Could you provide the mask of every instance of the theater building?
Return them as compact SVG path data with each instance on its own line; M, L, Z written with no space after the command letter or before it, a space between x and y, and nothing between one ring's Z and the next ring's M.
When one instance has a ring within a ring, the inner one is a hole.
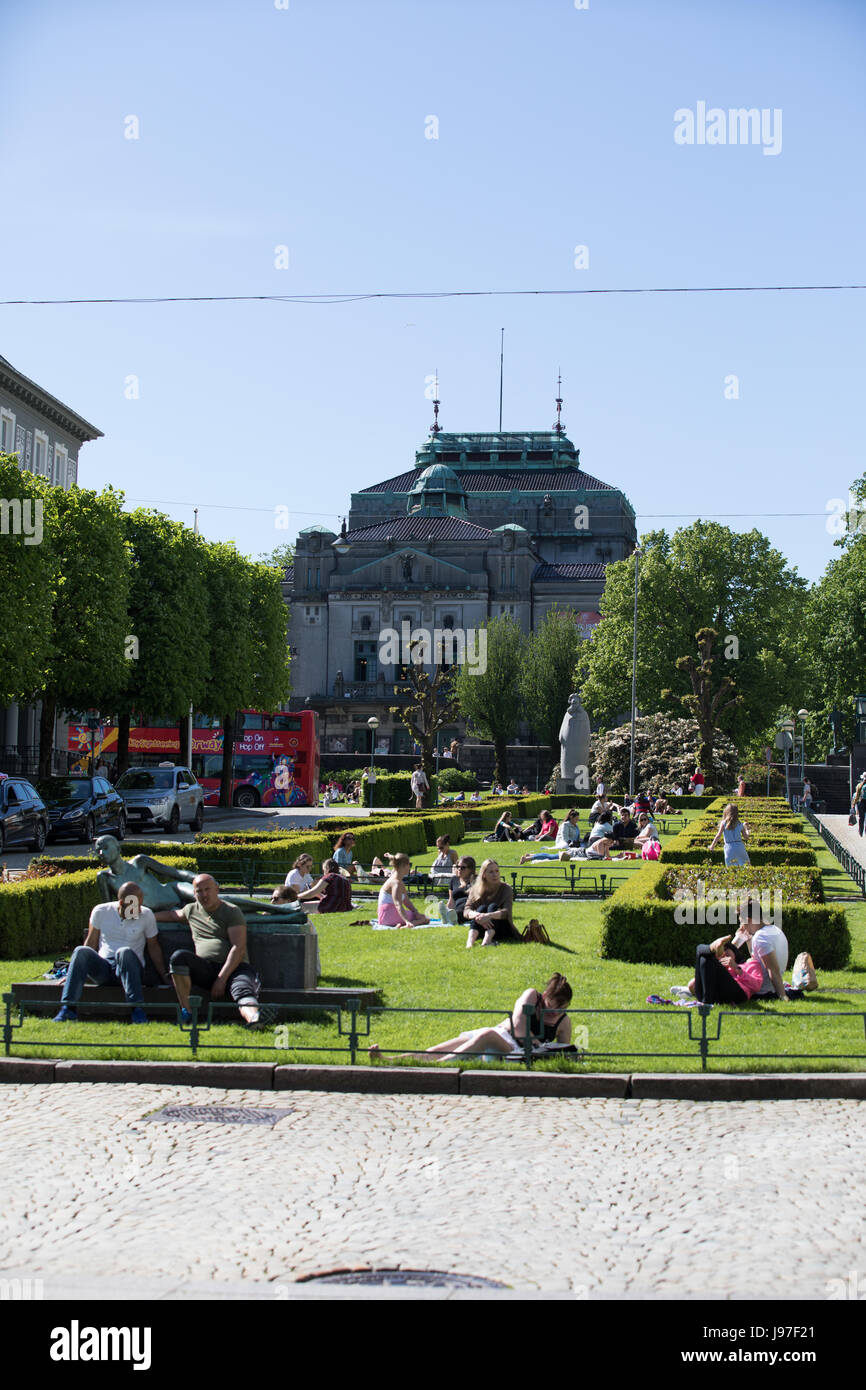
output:
M390 712L401 671L381 634L411 629L472 631L494 616L510 613L528 634L552 607L571 609L584 634L596 624L607 564L625 558L636 545L635 515L623 492L582 469L578 451L559 424L550 432L447 433L438 428L438 413L430 437L416 453L413 467L352 494L347 524L339 534L320 525L302 529L296 541L294 566L287 569L284 592L289 608L294 708L306 704L320 713L324 752L370 752L369 716L379 717L378 752L410 753L410 736Z

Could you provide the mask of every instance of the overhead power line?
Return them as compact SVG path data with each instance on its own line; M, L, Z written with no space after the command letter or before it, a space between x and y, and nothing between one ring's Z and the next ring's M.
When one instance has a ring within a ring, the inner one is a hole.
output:
M196 295L19 299L0 300L1 307L24 306L115 305L191 303L229 303L262 302L330 305L371 300L415 300L472 297L499 297L667 294L778 293L865 290L866 284L835 284L831 285L767 285L623 287L564 289L466 290L335 293L316 293L289 295L265 294L218 295Z

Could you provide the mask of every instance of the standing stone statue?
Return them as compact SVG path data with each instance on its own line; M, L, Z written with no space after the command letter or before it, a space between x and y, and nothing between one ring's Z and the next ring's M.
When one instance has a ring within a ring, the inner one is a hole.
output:
M575 790L589 790L588 771L590 740L590 721L577 693L572 693L569 698L568 708L559 731L559 739L561 751L560 764L560 775L557 781L557 793L563 793Z

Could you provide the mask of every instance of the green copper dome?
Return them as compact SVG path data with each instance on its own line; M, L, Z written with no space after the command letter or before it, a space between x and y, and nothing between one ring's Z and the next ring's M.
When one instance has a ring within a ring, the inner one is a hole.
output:
M426 468L409 491L408 495L407 510L409 514L467 516L467 511L465 490L456 473L445 464L435 463Z

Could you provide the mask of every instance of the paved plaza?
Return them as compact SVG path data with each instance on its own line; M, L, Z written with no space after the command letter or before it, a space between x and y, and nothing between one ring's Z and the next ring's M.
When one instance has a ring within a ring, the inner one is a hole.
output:
M492 1278L511 1286L511 1297L827 1299L830 1284L864 1268L861 1179L865 1112L857 1101L698 1102L362 1095L70 1083L0 1087L0 1183L5 1196L0 1236L0 1278L41 1279L44 1298L356 1297L360 1290L294 1282L301 1276L345 1266L430 1269ZM217 1105L291 1111L273 1124L149 1122L146 1116L165 1106ZM427 1296L474 1297L438 1289Z

